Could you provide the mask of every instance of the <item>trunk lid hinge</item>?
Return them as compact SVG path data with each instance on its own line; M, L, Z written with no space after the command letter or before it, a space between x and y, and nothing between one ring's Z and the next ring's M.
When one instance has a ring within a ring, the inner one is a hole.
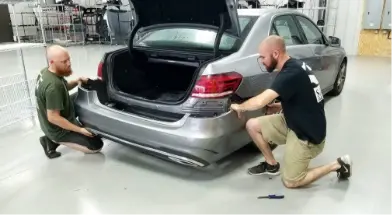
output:
M133 29L132 29L129 39L128 46L130 52L133 48L133 41L136 34L140 27L140 23L138 21L137 23Z
M214 58L217 58L219 54L219 48L221 41L221 39L223 35L226 30L225 20L224 17L224 13L221 13L220 16L220 26L217 33L216 37L215 37L213 53L214 51Z

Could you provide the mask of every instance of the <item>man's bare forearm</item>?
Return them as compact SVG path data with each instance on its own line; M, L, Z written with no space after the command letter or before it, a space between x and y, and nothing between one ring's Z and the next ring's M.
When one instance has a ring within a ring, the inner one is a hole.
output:
M50 122L64 129L69 131L73 131L79 133L81 133L80 132L82 128L68 121L68 120L61 116L52 116L54 117L50 117L49 120Z
M257 96L252 98L251 98L244 102L245 103L240 104L240 110L245 111L252 111L260 109L263 107L262 103Z
M240 110L245 111L252 111L260 109L264 107L278 97L278 94L274 91L268 89L259 95L255 97L251 98L243 103L239 105Z
M78 85L80 81L78 78L77 80L73 80L68 82L67 85L68 92L69 91L73 89L77 86L78 86Z

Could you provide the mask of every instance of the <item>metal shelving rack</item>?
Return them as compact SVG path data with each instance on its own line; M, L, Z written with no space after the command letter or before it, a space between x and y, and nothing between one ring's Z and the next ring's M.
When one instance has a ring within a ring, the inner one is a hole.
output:
M19 35L18 26L16 25L16 29L14 37L15 43L10 43L0 44L0 52L8 52L17 51L19 55L22 70L20 74L16 74L9 76L0 77L0 91L3 98L0 98L0 129L11 125L22 120L29 118L31 118L34 126L35 124L35 107L34 95L31 91L31 87L34 83L34 80L29 80L27 74L24 56L23 49L29 49L43 47L45 51L44 53L46 58L46 45L45 34L42 35L43 39L43 43L22 43ZM16 20L15 10L14 5L21 2L32 2L34 1L0 0L0 4L9 4L11 7L11 15ZM27 111L20 108L20 105L25 102L28 102ZM42 20L42 15L40 12L38 19ZM24 92L18 92L18 90L22 90L18 87L22 87ZM43 27L40 21L41 33ZM27 114L22 114L24 110Z
M83 23L83 18L82 13L83 7L79 5L55 4L46 4L36 3L30 6L35 12L40 17L38 21L43 39L50 43L58 43L62 45L67 46L72 44L75 45L80 44L85 45L85 31ZM46 16L42 16L43 13Z

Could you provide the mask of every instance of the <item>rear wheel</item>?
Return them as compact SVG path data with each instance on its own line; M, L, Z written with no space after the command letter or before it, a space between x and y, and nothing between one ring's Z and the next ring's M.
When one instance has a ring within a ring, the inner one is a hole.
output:
M341 65L335 81L333 88L329 93L329 95L334 96L338 96L342 92L346 78L347 64L346 62L343 62Z

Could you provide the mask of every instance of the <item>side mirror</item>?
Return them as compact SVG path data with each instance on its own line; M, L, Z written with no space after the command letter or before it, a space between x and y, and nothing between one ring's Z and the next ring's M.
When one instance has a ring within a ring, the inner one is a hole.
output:
M340 47L341 45L341 40L338 38L333 36L329 36L330 45L334 47Z

